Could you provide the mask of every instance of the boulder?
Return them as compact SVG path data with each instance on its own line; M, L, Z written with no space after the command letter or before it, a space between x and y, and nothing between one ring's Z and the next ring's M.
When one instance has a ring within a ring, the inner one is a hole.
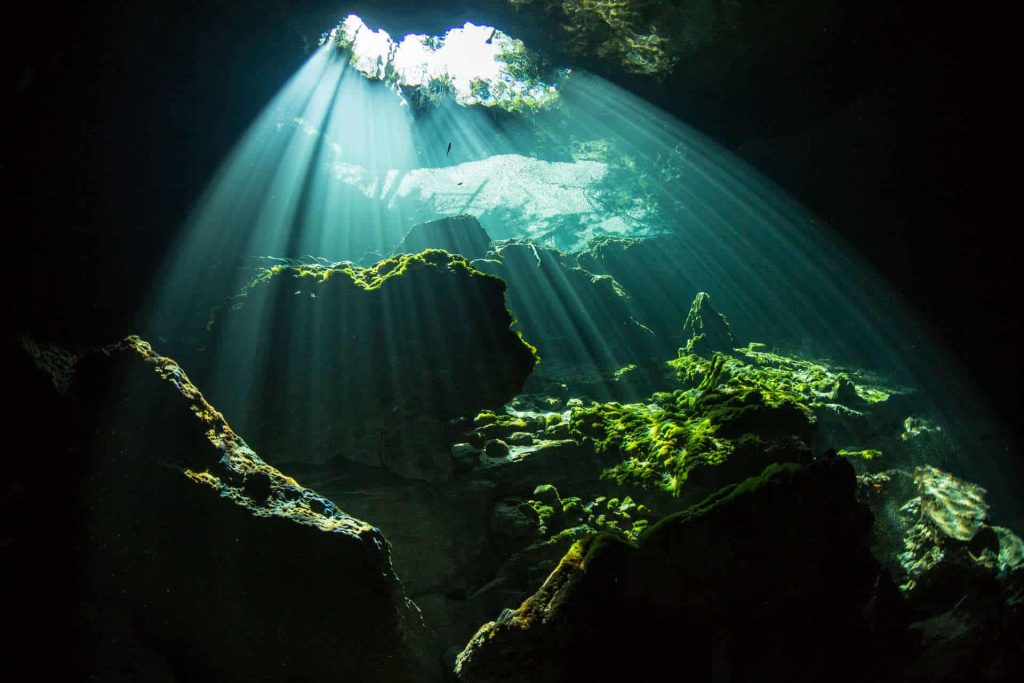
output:
M503 405L519 392L537 360L533 348L511 329L512 318L504 303L505 283L472 268L462 257L431 249L418 254L397 256L365 269L345 263L334 266L278 266L265 270L213 319L204 374L213 377L211 393L247 434L256 448L271 462L325 462L338 458L386 469L408 478L442 481L452 477L451 420Z
M457 658L456 673L461 681L535 681L606 680L610 672L627 673L637 680L660 680L669 672L686 671L686 680L866 680L879 674L878 656L902 641L876 637L891 615L878 607L871 618L864 614L876 591L880 569L867 547L871 514L854 499L856 479L850 464L834 456L803 465L770 466L760 476L724 489L704 502L653 525L636 547L607 535L574 545L542 587L519 607L482 626ZM670 647L664 647L666 634L672 634ZM891 673L877 678L896 680Z
M686 318L692 298L698 290L697 281L705 282L709 280L701 269L706 267L699 258L694 257L692 243L677 236L667 235L647 238L604 238L595 240L575 256L575 265L591 273L613 277L637 309L636 318L652 329L659 338L666 340L667 354L673 353L687 339L680 334L679 323Z
M53 372L53 388L42 373L22 377L30 406L48 419L46 439L61 467L18 468L14 473L26 498L7 562L24 596L48 594L54 561L71 572L55 612L47 612L47 600L33 599L7 613L25 627L21 637L37 649L66 634L61 660L70 670L66 679L233 680L387 679L437 681L437 666L426 653L427 636L417 608L407 598L391 563L389 544L378 529L345 513L334 503L263 461L229 425L173 360L161 356L136 336L119 343L74 356L36 345L28 345L39 366ZM32 625L41 619L46 630L34 631Z
M951 607L974 587L992 580L1004 581L1011 574L1024 571L1024 543L1011 529L989 524L986 489L930 465L916 467L912 472L895 469L861 476L859 496L872 510L876 517L873 546L876 554L892 573L920 614L931 614Z
M487 233L474 216L466 215L457 215L412 226L395 249L395 254L416 254L428 249L439 249L462 256L469 260L484 258L487 254L491 240Z
M911 471L891 470L859 476L859 496L875 513L872 548L906 596L912 630L920 640L923 650L908 669L907 680L1016 680L1024 673L1024 613L1020 608L1024 592L1024 544L1012 530L989 524L986 491L977 485L926 464Z

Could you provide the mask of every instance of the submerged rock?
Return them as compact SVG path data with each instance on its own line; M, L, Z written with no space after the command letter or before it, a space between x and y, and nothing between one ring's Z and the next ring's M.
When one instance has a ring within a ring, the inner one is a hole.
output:
M889 644L872 640L872 622L862 614L874 594L879 568L866 546L871 514L854 499L855 475L848 462L833 458L802 466L771 466L759 477L727 488L701 504L663 520L650 529L635 547L605 535L574 546L539 590L518 608L483 626L457 658L456 674L466 682L604 680L609 671L627 671L638 680L657 680L685 664L688 680L824 680L831 676L848 680L859 673L865 680L876 672L872 656ZM670 633L672 647L652 647Z
M252 441L272 462L324 462L338 458L386 468L404 477L438 481L452 477L449 421L491 407L500 407L519 392L536 361L535 350L510 328L513 319L504 304L505 282L473 269L464 258L430 249L419 254L397 256L367 268L345 265L276 266L263 272L214 320L209 347L216 399L251 436Z
M491 239L475 217L468 215L459 215L414 225L395 249L395 254L414 254L429 249L439 249L462 256L469 260L484 258L487 254Z
M42 526L55 510L61 521L60 540L68 567L76 568L73 595L61 605L59 614L71 616L67 655L73 679L281 680L346 679L437 680L436 664L424 655L426 634L418 610L406 597L391 562L388 542L378 529L343 512L335 504L264 462L238 435L173 360L161 356L136 336L119 343L75 356L71 364L46 363L66 397L46 389L44 376L26 377L25 389L50 422L49 446L61 455L61 468L27 479L30 492L45 508L31 520L42 535L54 533ZM26 531L16 544L22 552L7 566L48 576L50 553L27 554L35 539ZM31 592L40 580L29 575L22 588ZM58 633L60 618L51 614L51 628Z
M989 524L985 489L931 466L920 466L912 472L893 470L860 476L859 496L875 513L872 548L881 562L887 567L905 595L913 623L911 628L921 640L923 650L911 667L914 680L1016 680L1024 671L1024 559L1022 540L1011 530Z
M702 356L709 357L715 352L729 352L734 348L735 343L728 320L710 305L710 295L704 292L699 292L696 296L684 322L683 329L684 336L688 339L685 351Z
M591 273L613 277L638 311L636 317L671 345L667 353L671 353L688 339L680 333L680 322L686 318L692 299L699 288L694 280L705 273L695 272L701 261L693 257L691 244L674 236L659 236L644 238L604 238L595 240L575 256L575 264ZM673 287L666 287L664 283L673 283Z
M861 496L875 514L875 550L912 601L921 604L941 605L959 598L973 583L990 578L1004 577L1024 569L1021 539L1009 529L989 524L985 489L932 466L919 466L912 472L893 470L860 476Z

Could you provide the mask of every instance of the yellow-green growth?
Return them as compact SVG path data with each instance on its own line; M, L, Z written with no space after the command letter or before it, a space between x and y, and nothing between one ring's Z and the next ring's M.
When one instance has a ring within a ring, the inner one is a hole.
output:
M871 461L883 457L883 451L876 449L862 449L858 450L848 449L841 449L836 452L841 456L851 458L855 458L867 461Z

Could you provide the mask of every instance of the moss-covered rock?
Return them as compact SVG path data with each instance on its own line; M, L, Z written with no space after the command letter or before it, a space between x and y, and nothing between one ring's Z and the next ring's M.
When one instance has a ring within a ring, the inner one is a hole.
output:
M879 568L866 547L871 515L854 499L855 475L848 463L834 457L804 466L771 466L758 477L730 487L686 511L664 519L644 533L636 546L606 534L574 546L539 590L518 608L483 626L458 657L456 673L463 682L606 680L608 672L622 671L639 680L658 680L685 664L688 680L872 680L880 667L874 658L891 645L862 613L874 594ZM890 614L875 615L883 628ZM668 634L672 647L662 647Z
M878 459L887 454L889 463L917 464L926 450L930 459L942 459L944 441L936 427L908 431L907 425L931 425L924 419L906 416L915 409L913 391L903 387L893 386L866 372L821 360L811 360L766 349L765 344L753 342L744 347L730 348L731 336L726 318L708 308L706 295L697 294L685 327L690 337L675 359L668 363L684 387L701 393L705 400L723 404L717 413L721 421L734 422L733 434L746 430L745 420L756 419L755 413L743 419L744 397L757 396L774 405L787 404L813 415L817 428L814 440L807 443L816 449L836 448L844 455L856 459L863 465L878 469Z
M501 406L519 392L537 360L534 349L510 328L513 319L504 304L505 283L476 270L463 258L437 249L385 259L368 269L352 265L279 265L260 273L230 305L220 310L211 327L206 374L214 376L212 394L248 433L256 446L273 462L302 461L322 462L340 458L386 468L404 476L439 481L451 476L449 420Z
M135 336L119 343L77 355L63 354L71 363L47 366L65 393L58 395L40 372L21 383L34 411L47 417L49 447L60 456L60 468L39 468L21 484L38 512L23 509L25 528L14 536L13 546L21 551L4 560L25 590L41 597L53 589L40 578L52 576L52 552L29 553L39 534L43 545L60 545L64 566L76 572L68 577L71 593L54 612L45 611L46 599L37 599L31 609L47 618L47 632L31 630L32 617L9 611L40 645L60 637L70 680L90 678L244 680L396 677L401 680L436 680L436 666L424 653L426 634L417 609L406 597L391 562L388 542L378 529L345 513L334 503L263 461L205 398L179 365ZM46 526L56 516L60 526Z
M814 426L813 416L796 404L785 400L770 399L753 390L740 394L728 394L716 390L697 393L678 391L654 394L648 404L605 403L572 410L569 426L574 437L611 461L605 475L619 483L658 487L674 496L679 496L693 473L722 465L738 452L759 450L787 460L800 460L805 450L792 445L793 440L807 442ZM735 462L729 472L759 470L765 463L756 460L749 463Z

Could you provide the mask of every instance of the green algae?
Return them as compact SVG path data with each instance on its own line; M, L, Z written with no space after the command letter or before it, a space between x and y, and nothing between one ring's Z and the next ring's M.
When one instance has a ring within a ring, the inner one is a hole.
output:
M253 291L277 278L289 277L298 282L306 281L319 286L331 279L344 278L353 286L365 292L373 292L379 290L387 283L413 270L432 269L439 271L457 271L474 278L481 278L501 283L503 290L508 287L506 281L498 276L478 270L464 257L441 249L427 249L415 254L400 254L384 259L369 267L365 267L346 261L326 265L318 263L278 264L261 270L245 284L233 299L234 305L238 305ZM506 306L510 320L510 330L528 350L536 366L541 360L535 346L527 341L519 329L516 319ZM219 306L212 313L206 329L212 329L223 311Z
M547 543L575 542L600 534L609 534L629 542L635 542L651 523L652 512L647 506L636 501L628 495L622 498L602 496L586 501L576 496L561 497L552 484L543 484L536 487L533 494L536 498L526 501L538 517L538 533L547 537Z
M615 381L621 380L624 376L633 371L637 369L637 365L631 363L623 366L617 370L613 373L613 377Z
M851 458L855 458L867 461L871 461L883 457L883 451L876 449L862 449L858 450L854 449L841 449L836 453L840 456Z
M671 72L676 61L670 40L652 27L651 5L633 0L575 0L571 2L561 2L557 0L536 0L545 16L556 16L567 49L578 56L593 55L616 62L627 72L642 75L664 76ZM512 6L529 5L535 0L507 0Z
M427 249L415 254L400 254L380 261L372 266L362 267L348 261L327 265L316 263L306 263L294 265L280 264L262 270L243 287L240 295L243 296L257 286L280 276L287 275L297 279L310 279L317 282L324 282L333 277L344 275L355 285L366 291L373 291L381 287L392 278L403 275L412 268L460 269L475 277L489 278L503 282L500 278L473 268L465 258L440 249Z
M836 414L862 416L875 405L887 400L898 391L869 381L857 370L841 369L822 361L813 361L767 351L763 344L752 343L745 347L731 348L734 343L728 320L710 306L710 297L701 291L695 298L683 326L690 339L669 364L683 388L653 394L645 403L599 403L572 408L569 418L570 433L576 440L612 461L602 476L621 485L653 486L678 497L695 469L725 464L738 450L771 452L779 444L791 443L794 438L809 444L819 418ZM840 454L867 462L883 456L877 448L848 448Z
M830 405L840 405L859 412L872 405L888 400L898 390L871 383L855 370L839 370L822 361L811 361L764 350L764 344L752 343L745 347L716 353L711 358L681 349L678 357L668 362L682 384L705 390L713 386L728 393L755 388L780 400L788 400L813 410Z
M676 391L655 393L648 404L625 404L612 402L574 409L570 414L570 432L579 442L590 445L597 454L609 456L619 461L605 469L603 476L617 483L659 488L678 497L694 468L721 465L732 455L741 441L752 437L768 440L808 432L815 419L810 413L795 403L751 389L741 393L731 394L714 388L706 391Z

